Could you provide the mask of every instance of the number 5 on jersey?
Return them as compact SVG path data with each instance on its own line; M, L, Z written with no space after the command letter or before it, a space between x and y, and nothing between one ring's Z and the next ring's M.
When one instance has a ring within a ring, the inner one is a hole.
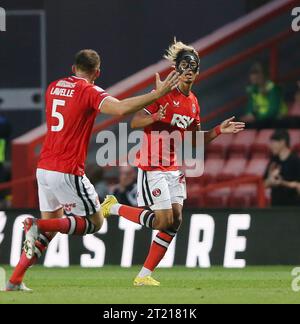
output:
M64 118L62 114L57 111L57 108L60 107L64 107L65 105L65 100L61 100L55 99L54 98L52 108L52 112L51 116L54 118L58 119L58 124L55 126L51 126L51 131L54 132L59 132L63 129L64 125Z

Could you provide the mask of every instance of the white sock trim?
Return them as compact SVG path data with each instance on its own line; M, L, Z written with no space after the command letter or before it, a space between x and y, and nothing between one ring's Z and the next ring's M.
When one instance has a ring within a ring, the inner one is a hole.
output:
M120 204L116 204L112 206L110 210L111 214L115 216L119 216L119 212L120 208L122 205Z
M153 275L152 274L152 271L151 271L148 269L144 267L143 267L138 275L139 278L143 278L149 276Z

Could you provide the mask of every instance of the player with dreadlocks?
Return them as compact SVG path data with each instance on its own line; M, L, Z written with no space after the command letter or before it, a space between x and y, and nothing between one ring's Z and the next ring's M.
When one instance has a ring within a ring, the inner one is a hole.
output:
M200 109L197 98L192 91L193 85L199 74L200 66L200 59L196 50L192 47L175 40L166 52L165 56L181 75L179 85L171 92L136 114L132 121L132 128L144 128L145 138L138 156L140 162L138 166L139 170L138 177L138 204L141 208L136 208L120 205L114 196L108 196L102 205L104 216L117 215L144 226L159 231L155 237L144 265L134 282L134 286L160 286L159 282L152 277L153 272L163 258L181 226L184 201L187 197L185 176L176 163L175 144L167 148L161 146L154 134L164 131L171 133L178 130L182 135L187 131L197 132L201 130L200 119ZM235 122L233 117L203 135L206 145L222 134L238 133L244 130L245 123ZM169 154L169 160L165 162L166 150ZM159 161L158 165L153 165L153 161Z

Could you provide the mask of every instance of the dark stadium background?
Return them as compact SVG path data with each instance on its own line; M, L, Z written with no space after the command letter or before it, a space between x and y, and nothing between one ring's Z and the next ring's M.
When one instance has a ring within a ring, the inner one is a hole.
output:
M148 1L132 0L128 1L120 0L103 1L57 0L30 0L26 1L18 0L3 0L0 5L8 10L23 9L42 9L46 11L47 22L48 82L69 72L70 59L79 47L87 47L93 44L103 57L103 73L101 82L103 87L107 87L124 78L161 59L162 52L175 36L187 42L192 42L248 12L256 7L253 3L262 4L268 1L226 0L227 1L217 0L209 2L194 0L154 0ZM29 81L30 75L25 69L31 66L24 62L31 62L33 53L24 51L19 53L20 57L11 57L15 62L19 62L19 66L15 66L20 72L20 78Z
M163 52L176 35L179 40L189 43L194 42L245 16L270 1L236 0L214 0L210 1L190 0L112 0L108 1L50 0L40 1L2 0L0 5L8 11L19 10L44 10L46 19L46 66L46 83L71 73L71 66L74 53L84 47L93 48L100 52L103 60L101 80L96 83L106 88L161 60ZM12 140L41 125L44 116L42 99L39 92L42 87L40 75L40 36L39 17L17 17L7 16L7 32L0 34L0 88L12 89L17 97L21 88L35 88L39 91L32 96L32 108L20 109L6 109L0 95L0 113L12 122ZM208 211L219 226L213 234L218 245L224 248L211 263L222 264L227 225L230 214L251 214L251 223L247 259L252 264L279 264L297 263L299 258L295 250L299 237L297 229L299 211L295 208L274 210L274 219L270 227L273 209L264 210L250 209L229 209L216 200L212 200L217 202L212 207L223 207L217 211ZM262 60L269 68L273 66L270 62L272 57L278 64L278 78L290 73L299 71L299 36L295 34L277 45L279 52L272 56L272 47L265 50L213 75L209 80L203 80L195 86L195 92L199 97L204 117L211 116L219 108L235 99L245 96L250 67L256 59ZM284 30L289 29L292 18L289 8L272 20L251 29L203 58L202 67L204 72L239 54L256 46L264 45L265 40L275 36ZM0 258L8 264L14 223L16 217L26 212L37 214L17 203L18 210L4 210L11 217L7 224L5 240L1 246L5 246L5 253L0 253ZM196 179L189 189L194 188L192 201L186 207L198 207L186 210L185 235L181 238L187 246L189 231L189 218L192 213L207 213L199 206L202 197L199 193L200 180ZM36 156L26 164L28 157L25 153L18 151L19 158L14 160L9 148L7 164L12 165L17 161L21 165L12 176L14 182L22 177L22 172L27 168L33 170ZM24 199L25 207L36 208L35 181L31 179L29 184L14 185ZM203 126L205 130L231 114L243 115L245 103L245 99L233 110L209 119ZM298 73L285 82L285 99L292 100L296 86L296 81L300 79ZM284 228L283 243L275 249L278 253L268 253L270 238L273 243L276 239L273 234L268 237L268 232L279 233ZM97 148L93 136L88 162L95 162L95 152ZM148 84L132 94L150 90L152 85ZM183 264L185 259L184 251L179 249L180 263ZM259 207L256 200L262 198L259 192L254 197L255 203L252 207ZM107 173L116 180L115 168ZM219 154L220 149L215 147L209 154ZM122 234L117 244L121 255ZM248 233L243 227L234 234ZM262 245L254 244L257 234ZM143 258L138 250L138 263ZM111 125L110 129L116 131L116 125ZM115 223L113 233L119 231ZM100 116L98 122L102 122L105 117ZM237 253L245 258L244 251ZM199 235L199 240L203 235L203 229ZM79 260L79 254L73 258ZM76 244L82 243L80 238ZM27 196L32 196L30 202ZM114 262L120 262L118 257Z
M3 0L0 5L7 10L38 9L45 9L47 36L46 40L47 52L47 82L51 81L70 72L70 68L74 54L80 48L91 47L100 52L103 60L102 73L100 84L105 88L160 60L167 45L172 41L174 36L188 43L194 41L254 9L267 1L232 0L207 2L195 0L161 0L144 1L134 0L126 1L120 0L104 1L56 0L52 1L48 0ZM26 17L18 18L18 23L11 23L8 16L7 23L9 30L15 29L17 37L11 40L6 51L0 51L0 62L11 60L15 64L1 66L1 74L0 87L39 87L39 63L40 57L36 55L39 51L40 44L38 26L38 18ZM19 135L40 124L42 116L38 111L32 111L26 123L15 113L3 112L8 115L21 125L13 128L14 135ZM22 31L22 24L26 21L26 29Z

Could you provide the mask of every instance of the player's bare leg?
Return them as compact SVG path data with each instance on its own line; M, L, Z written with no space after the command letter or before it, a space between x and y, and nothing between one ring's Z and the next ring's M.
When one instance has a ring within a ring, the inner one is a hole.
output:
M25 291L23 292L31 291L31 289L28 289L23 282L23 279L25 275L27 270L37 262L37 261L43 254L46 250L49 244L56 234L57 233L45 233L39 235L35 243L34 256L30 259L27 258L25 251L23 251L20 260L7 284L6 291ZM57 219L62 218L64 214L62 207L56 211L52 212L42 212L41 215L42 219L46 220L53 219Z
M36 230L38 234L38 238L35 242L34 246L26 246L30 242L27 240L25 241L24 252L23 252L19 263L15 269L13 274L7 285L7 291L30 291L22 282L27 269L33 265L40 258L50 242L58 231L65 234L70 234L70 230L76 235L83 235L97 232L102 227L104 219L101 210L88 217L79 217L75 216L63 218L63 210L62 208L55 212L42 212L42 220L38 220L30 218L26 219L27 223L32 225L30 226L36 226ZM33 252L29 252L30 259L26 254L31 248Z
M103 202L102 207L104 216L113 215L120 216L151 229L160 230L153 242L148 256L143 268L138 276L135 280L134 285L137 286L158 286L161 284L152 278L151 276L153 272L165 255L169 246L176 235L182 221L182 205L178 204L173 204L171 209L151 211L151 210L120 205L114 196L107 196L106 200Z
M164 257L171 243L175 237L182 223L182 214L183 206L179 204L172 204L172 210L169 210L168 215L171 211L173 215L173 220L172 224L167 231L159 231L152 243L149 253L143 267L134 282L134 286L158 286L161 284L152 278L152 274L159 264ZM159 218L166 218L167 214L164 214L164 211L155 211Z

